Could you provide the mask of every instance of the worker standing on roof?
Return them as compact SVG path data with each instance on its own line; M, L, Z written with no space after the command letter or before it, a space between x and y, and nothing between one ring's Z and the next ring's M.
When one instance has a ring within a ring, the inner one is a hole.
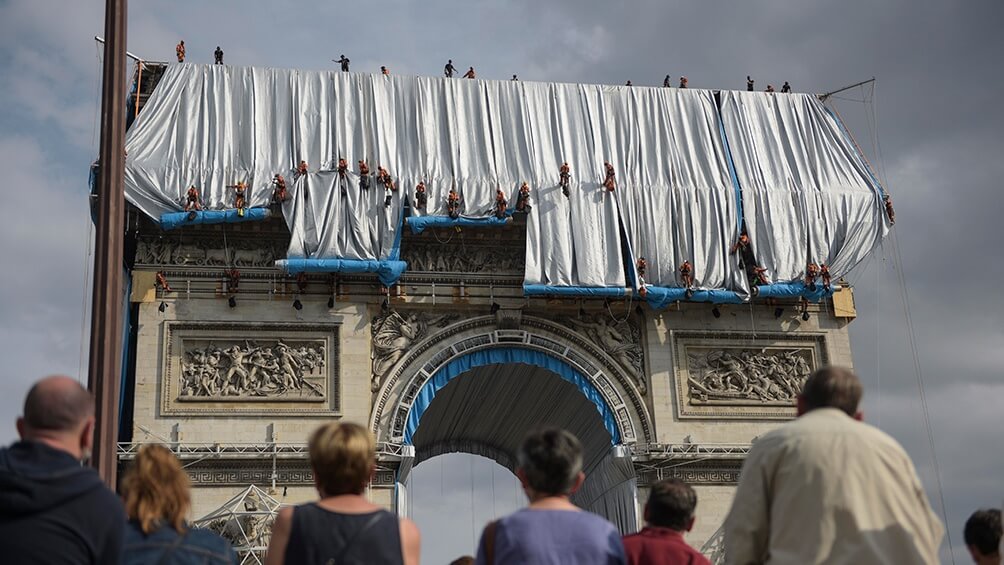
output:
M775 91L774 87L773 86L769 84L767 87L765 92L770 93L774 93Z
M687 77L681 75L680 80L679 88L688 88L688 81Z
M177 59L179 63L183 63L185 58L186 52L184 40L181 40L176 46L176 51Z
M518 77L515 73L514 75L513 73L511 81L519 81Z
M663 82L663 87L667 88L671 87L671 77L670 75L666 75Z
M350 61L343 53L338 60L331 60L334 62L339 63L342 72L349 72L349 65Z
M220 46L217 46L214 52L215 64L218 65L223 65L223 59L224 53Z
M454 73L456 70L452 62L452 59L450 59L444 68L444 74L446 78L453 78Z
M747 91L754 91L754 81L748 74L747 79Z
M791 89L790 85L788 81L785 81L781 89L781 93L790 93Z
M389 70L386 66L382 66L380 67L381 71L381 74L386 76L390 75Z
M475 71L472 65L467 72L463 76L463 78L470 79L474 79L475 77Z

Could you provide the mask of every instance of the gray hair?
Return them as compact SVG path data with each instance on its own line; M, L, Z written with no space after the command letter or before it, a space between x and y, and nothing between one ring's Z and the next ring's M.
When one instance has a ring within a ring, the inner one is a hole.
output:
M583 461L581 444L574 434L560 428L545 428L528 434L524 440L518 453L518 465L523 471L530 487L541 494L556 495L569 493L575 484L578 475L582 470Z

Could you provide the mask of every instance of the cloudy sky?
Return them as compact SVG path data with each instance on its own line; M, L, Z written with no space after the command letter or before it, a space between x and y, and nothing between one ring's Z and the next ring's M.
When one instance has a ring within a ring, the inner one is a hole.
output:
M185 38L190 61L211 62L213 48L221 44L230 64L326 69L341 52L352 58L354 71L375 71L384 64L397 74L438 74L448 57L461 69L474 64L480 77L620 84L658 85L665 74L689 76L691 87L743 88L746 74L753 74L759 88L789 80L796 90L819 92L876 76L877 87L848 92L836 104L897 202L897 247L891 239L853 276L860 315L851 328L856 366L867 384L866 416L899 439L913 456L935 506L939 505L937 482L924 423L907 314L915 336L957 563L967 562L960 534L966 516L978 506L1000 506L1004 498L1001 400L1004 396L1004 303L992 286L1004 278L1004 246L994 227L1004 211L1000 180L1004 175L1004 112L1001 108L1004 5L1000 1L930 2L924 0L816 2L772 1L716 2L641 0L629 3L574 0L487 2L405 1L325 2L201 1L152 2L130 2L128 50L150 60L171 60L176 41ZM0 0L0 170L4 170L4 212L0 227L0 415L0 440L14 437L13 421L30 380L51 372L80 373L86 265L90 261L86 174L96 152L100 53L91 37L103 33L103 3L93 0ZM484 462L454 457L446 465L433 460L418 468L417 481L452 485L473 473L478 477L476 501L497 500L496 511L516 503L499 494L488 500L485 488L512 489L511 477ZM434 563L471 548L454 536L437 538ZM444 500L457 523L470 524L470 493ZM910 294L905 305L900 274Z

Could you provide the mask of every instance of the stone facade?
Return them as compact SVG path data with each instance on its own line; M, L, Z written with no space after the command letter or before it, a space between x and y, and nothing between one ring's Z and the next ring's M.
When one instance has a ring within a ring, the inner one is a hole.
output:
M155 441L173 445L189 466L195 488L193 518L210 512L253 482L285 505L315 498L303 445L313 427L336 418L368 424L381 444L380 473L367 495L391 509L395 480L404 480L416 454L401 447L404 421L419 388L439 366L463 352L504 345L559 354L588 377L615 415L622 442L633 452L641 505L652 481L676 475L695 485L700 500L698 522L688 541L699 547L717 530L728 508L745 451L755 438L794 416L793 392L810 370L827 363L852 365L846 317L835 317L827 303L812 307L805 322L793 304L718 306L716 317L709 304L682 304L658 312L623 301L527 298L522 295L522 223L495 229L405 235L402 252L415 266L394 289L383 289L374 277L313 274L299 284L270 266L285 247L284 225L274 222L265 225L213 227L166 234L149 224L140 230L133 279L135 361L126 392L131 409L131 440L119 448L126 464L136 443ZM224 271L240 268L240 289L230 293ZM170 293L154 284L155 272L163 272L173 289ZM492 249L510 250L493 258ZM228 249L227 241L242 242Z

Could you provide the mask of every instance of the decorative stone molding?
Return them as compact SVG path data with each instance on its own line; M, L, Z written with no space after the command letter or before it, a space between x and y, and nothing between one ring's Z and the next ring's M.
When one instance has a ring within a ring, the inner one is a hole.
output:
M259 460L239 461L206 461L192 464L185 468L194 487L218 487L245 486L249 484L262 485L271 485L273 480L273 470L271 458L264 458ZM277 486L314 486L314 480L308 460L282 461L278 460L275 467L275 482ZM371 484L375 488L393 487L395 474L393 469L378 469Z
M681 419L790 419L795 417L795 399L806 377L817 368L828 363L824 335L806 333L780 334L759 332L755 334L676 331L672 334L676 360L675 380L677 412Z
M201 267L274 268L274 260L285 258L289 239L236 237L226 240L222 236L204 237L190 237L186 239L171 237L144 237L138 242L135 261L137 266L166 267Z
M375 392L379 389L386 374L411 347L413 343L425 336L431 328L442 328L457 318L457 314L435 315L427 313L401 313L391 310L373 318L371 325L372 339L372 369L371 390Z
M328 324L168 322L165 330L160 387L161 415L266 415L337 414L339 407L338 380L338 324Z
M540 318L522 315L519 330L498 330L496 316L483 316L466 319L450 325L417 341L388 372L378 393L371 414L371 428L381 441L400 441L412 402L425 382L444 364L453 358L480 349L517 346L557 355L575 367L592 382L614 412L623 443L649 442L654 435L647 408L627 370L586 337L558 323Z
M731 461L717 462L713 461L705 463L691 463L681 466L672 466L660 469L642 469L636 467L636 471L639 487L647 487L660 480L671 478L677 478L691 485L705 486L714 485L737 485L743 461Z
M611 320L611 316L604 313L599 313L592 317L585 316L564 318L561 321L576 329L601 348L631 374L642 396L648 393L643 364L643 352L641 344L641 331L637 324L629 318L624 320Z
M507 273L522 274L525 268L525 246L522 239L485 245L492 242L463 242L463 250L459 249L460 245L451 245L435 242L409 241L402 250L402 259L408 262L410 272L462 273L466 274Z

